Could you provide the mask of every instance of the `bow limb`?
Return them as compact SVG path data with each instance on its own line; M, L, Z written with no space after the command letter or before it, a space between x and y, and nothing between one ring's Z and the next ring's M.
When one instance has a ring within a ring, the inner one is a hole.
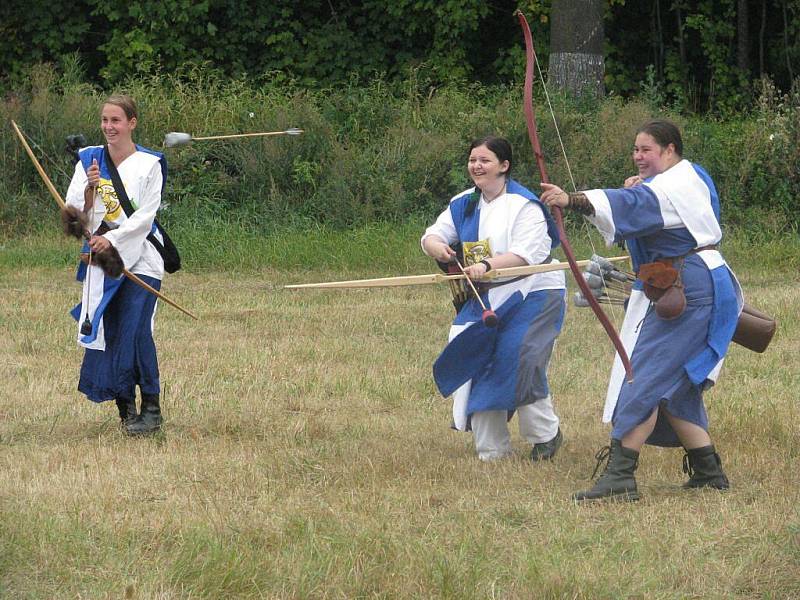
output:
M612 342L623 365L629 382L633 381L633 371L631 363L623 343L613 325L591 292L578 266L570 243L564 227L562 209L556 205L550 208L554 216L564 252L571 271L581 291ZM545 162L538 135L533 107L532 88L536 57L530 28L524 14L520 11L516 11L523 32L526 49L526 68L524 90L524 110L529 138L541 177L542 183L549 183Z
M66 203L60 195L49 177L31 149L18 125L12 119L11 123L14 130L21 143L48 190L58 204L62 209L66 207ZM151 287L137 276L126 269L123 269L123 274L131 281L170 305L196 320L198 317L186 309L171 300L159 291Z

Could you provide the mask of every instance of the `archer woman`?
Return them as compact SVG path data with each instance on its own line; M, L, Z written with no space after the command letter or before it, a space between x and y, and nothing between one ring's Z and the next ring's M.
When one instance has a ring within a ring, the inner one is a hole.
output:
M490 283L476 284L484 304L497 312L497 327L488 327L482 320L482 307L473 294L457 306L457 314L450 331L449 343L434 365L434 378L443 396L453 395L453 428L463 431L472 431L478 456L483 462L499 459L512 453L507 421L517 412L521 436L532 445L531 457L534 461L551 459L561 445L562 436L547 382L547 369L555 340L560 331L565 311L565 285L563 272L550 272L521 277L498 279ZM559 237L550 214L533 193L511 179L512 148L506 139L490 136L473 142L469 149L468 172L475 186L454 197L448 207L426 231L421 241L424 252L441 263L460 262L470 278L480 278L490 270L552 261L550 250L559 244Z
M703 391L715 382L735 329L743 299L736 280L717 248L721 239L719 199L713 181L702 167L682 158L681 131L670 121L652 120L638 129L632 155L639 174L625 180L625 189L603 189L568 194L556 185L543 184L542 201L549 206L558 205L582 213L599 229L608 244L626 240L638 278L628 303L621 333L636 376L631 384L623 383L623 369L617 356L608 389L604 421L612 420L611 444L597 455L598 467L607 459L605 470L591 489L573 495L576 501L610 498L636 500L639 496L634 475L643 444L672 447L681 445L685 448L684 470L690 477L683 487L728 489L729 483L708 433L708 420L703 401Z
M88 269L82 262L79 276L84 284L82 302L72 311L79 324L78 343L86 349L80 373L78 389L94 402L115 400L123 428L130 434L146 434L159 430L161 423L159 371L155 345L152 334L156 304L156 297L120 275L123 266L158 291L164 272L164 261L155 246L147 238L152 233L166 175L166 162L163 155L136 145L131 138L139 119L134 99L124 95L111 95L102 106L100 126L108 145L83 148L67 193L64 221L69 233L81 237L88 231ZM141 392L141 414L136 413L135 386ZM160 234L154 233L161 242Z

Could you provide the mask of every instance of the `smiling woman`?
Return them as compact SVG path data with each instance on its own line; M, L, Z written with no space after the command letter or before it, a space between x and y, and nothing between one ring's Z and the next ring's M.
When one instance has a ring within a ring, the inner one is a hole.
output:
M78 215L89 240L84 249L88 256L88 265L81 263L79 274L84 283L82 301L72 312L81 324L77 342L86 349L77 388L95 403L115 399L123 426L129 434L145 434L158 430L161 425L159 372L155 345L152 334L156 297L130 281L95 265L106 265L100 259L109 255L155 290L159 290L164 272L164 262L158 249L149 241L154 235L163 245L163 239L154 227L154 218L159 207L166 174L166 162L161 154L136 145L131 138L138 122L137 108L133 99L124 95L112 95L102 105L99 125L108 145L82 148L66 197L67 209ZM135 386L140 388L142 400L141 416L136 409Z
M600 230L608 243L626 241L638 277L626 308L622 337L637 375L633 383L623 384L620 359L615 360L607 394L604 421L612 421L611 444L598 454L598 466L607 458L606 469L591 489L574 494L575 501L611 498L635 501L640 497L634 475L643 444L685 448L684 471L690 476L684 487L726 490L730 485L708 431L708 419L703 400L704 391L716 381L735 329L742 302L740 287L717 247L722 237L720 225L720 201L712 178L702 167L682 158L683 148L680 131L671 121L652 120L641 126L636 135L632 157L639 174L628 178L621 189L600 189L568 194L556 185L542 184L544 204L571 208L581 213Z
M468 288L471 295L459 294L456 301L457 314L450 331L450 341L434 365L434 378L443 396L453 395L453 428L473 432L478 457L485 461L499 459L512 453L507 421L516 411L519 415L520 434L532 445L531 458L536 461L552 458L560 446L562 437L547 383L547 368L555 340L560 331L565 309L564 275L561 271L526 276L498 278L489 283L477 283L477 289ZM492 136L473 141L466 166L475 186L453 198L434 224L426 230L421 242L424 252L442 264L458 262L470 278L479 278L492 269L551 262L550 252L560 241L551 215L534 194L510 178L513 163L512 148L506 139ZM500 323L495 328L482 320L485 305L494 311Z

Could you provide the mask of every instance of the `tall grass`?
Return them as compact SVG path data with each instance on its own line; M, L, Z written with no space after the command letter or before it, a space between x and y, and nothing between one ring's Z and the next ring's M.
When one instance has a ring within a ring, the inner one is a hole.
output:
M390 84L378 77L370 85L308 90L293 86L222 79L219 74L197 69L181 75L129 80L125 90L137 98L142 112L135 139L144 145L160 150L165 132L182 130L195 136L304 128L304 135L196 143L166 151L170 169L161 220L181 238L183 229L217 228L220 223L263 234L288 226L307 227L321 224L340 229L376 222L402 223L410 218L431 219L454 194L469 185L464 166L468 141L488 133L507 136L515 149L514 176L534 190L540 181L521 112L521 87L449 86L430 89L411 74L405 82ZM676 119L685 132L686 157L706 165L719 186L725 222L770 233L788 233L798 222L800 115L797 91L784 98L767 85L752 112L723 122L684 117L638 101L624 102L616 98L581 104L553 95L558 132L542 98L537 98L539 126L551 179L570 187L572 178L578 188L615 187L631 172L630 147L635 128L652 115ZM83 132L91 143L102 142L96 117L106 92L85 84L79 65L68 61L62 73L44 65L31 70L28 87L0 100L0 123L14 118L31 138L58 188L65 191L73 167L63 148L66 135ZM47 228L55 219L52 203L8 126L0 127L0 227L7 235ZM559 133L569 161L561 153Z

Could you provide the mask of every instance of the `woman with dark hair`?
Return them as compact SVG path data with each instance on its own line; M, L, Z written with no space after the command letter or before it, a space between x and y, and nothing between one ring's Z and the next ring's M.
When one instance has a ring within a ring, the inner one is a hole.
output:
M123 427L130 434L146 434L159 430L161 423L159 371L155 345L152 334L156 305L156 297L120 275L122 265L155 289L159 290L164 271L164 262L158 250L147 238L152 233L160 243L163 239L154 224L166 176L166 162L163 155L134 144L132 136L138 122L137 108L133 99L124 95L111 95L103 104L99 122L107 145L82 148L66 197L65 223L78 224L70 232L80 237L86 230L90 235L88 242L89 266L82 264L78 277L84 281L83 301L72 311L79 324L78 343L86 349L77 388L95 402L115 400ZM137 413L135 397L137 385L141 394L141 414Z
M729 483L708 433L708 421L702 394L716 380L735 329L743 301L737 281L717 248L721 239L719 199L712 179L702 167L682 158L683 146L679 129L669 121L655 119L643 125L636 134L632 156L639 174L626 179L623 189L599 189L568 194L555 185L543 184L543 203L569 208L582 214L599 229L608 244L626 241L638 277L628 303L621 336L633 365L634 381L627 385L619 356L615 359L606 400L604 422L612 421L611 445L598 453L598 467L608 458L604 472L591 489L574 495L576 501L612 498L635 501L639 496L634 475L643 444L685 448L684 470L690 477L683 487L728 489Z
M532 446L531 457L534 461L551 459L561 445L562 436L547 382L547 368L555 341L560 331L565 311L565 285L563 272L555 271L527 276L495 279L490 283L475 284L485 305L497 313L497 327L488 327L482 320L482 308L472 292L465 288L456 300L457 314L450 331L450 341L434 365L434 378L443 396L453 395L453 428L464 431L472 430L479 459L486 461L499 459L512 453L507 421L517 412L519 416L520 435ZM510 144L503 138L491 136L474 141L469 149L468 172L475 185L451 199L448 207L426 231L421 240L423 251L441 264L460 262L471 278L479 278L491 270L553 261L550 252L560 241L552 217L535 195L511 178L512 152Z

